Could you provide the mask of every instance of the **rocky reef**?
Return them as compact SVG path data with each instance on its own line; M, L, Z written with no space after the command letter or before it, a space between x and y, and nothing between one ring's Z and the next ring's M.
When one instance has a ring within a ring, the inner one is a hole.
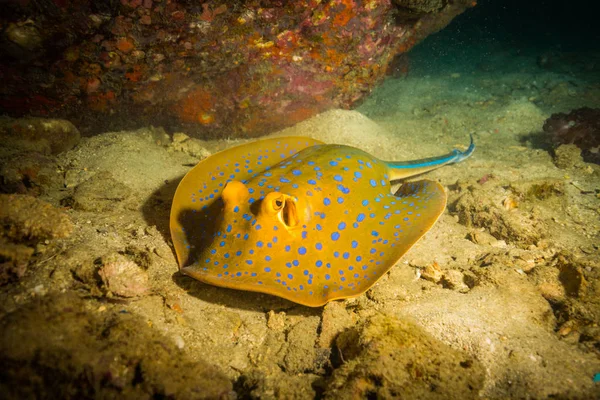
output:
M365 0L299 1L227 1L215 0L200 2L153 0L127 0L103 2L65 0L13 1L3 3L0 72L3 82L0 92L0 107L11 116L35 115L68 118L83 132L122 128L151 124L192 128L202 137L229 137L258 136L295 123L332 108L349 108L361 100L384 76L395 56L406 52L425 36L442 28L457 15L475 3L470 0L448 1Z
M587 107L577 109L573 110L568 113L557 113L553 115L545 121L543 128L545 132L551 135L551 139L555 146L572 144L577 146L582 152L582 156L585 161L600 164L600 109L594 109Z

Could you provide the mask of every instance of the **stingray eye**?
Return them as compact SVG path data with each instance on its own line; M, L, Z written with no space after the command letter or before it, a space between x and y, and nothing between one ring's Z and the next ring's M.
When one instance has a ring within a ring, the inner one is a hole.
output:
M266 215L270 215L272 216L279 213L286 205L286 201L284 195L278 192L272 192L267 194L261 203L261 212Z

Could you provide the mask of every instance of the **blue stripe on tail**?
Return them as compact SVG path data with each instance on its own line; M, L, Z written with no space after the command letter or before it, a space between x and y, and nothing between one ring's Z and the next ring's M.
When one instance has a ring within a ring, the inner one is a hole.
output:
M474 151L475 147L472 134L470 137L470 144L467 150L463 152L457 149L454 149L449 153L445 155L417 160L401 162L388 162L388 167L396 169L411 169L431 167L439 166L447 164L451 164L460 162L471 156Z

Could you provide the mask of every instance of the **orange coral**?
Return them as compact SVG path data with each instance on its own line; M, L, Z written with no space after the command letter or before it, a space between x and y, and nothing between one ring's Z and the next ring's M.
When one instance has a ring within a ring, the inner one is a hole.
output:
M104 112L108 111L109 105L115 102L116 96L113 90L106 92L88 96L88 102L89 108L95 111L99 111Z
M135 65L132 70L126 73L125 72L125 76L129 81L134 82L139 82L143 75L143 67L140 65Z
M209 125L215 122L216 118L214 109L215 99L209 91L202 87L198 87L192 91L184 98L178 102L175 108L176 113L182 121L198 123L205 125Z
M116 44L117 49L126 54L130 53L135 47L135 45L131 39L126 37L125 37L118 39L118 40Z
M333 22L333 26L345 26L350 20L356 16L356 13L354 9L354 2L351 0L342 0L341 4L345 7L334 17Z

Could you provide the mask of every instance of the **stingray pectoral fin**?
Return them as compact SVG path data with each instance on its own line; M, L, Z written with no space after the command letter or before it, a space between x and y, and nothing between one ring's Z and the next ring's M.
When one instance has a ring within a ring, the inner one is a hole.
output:
M404 239L400 241L399 247L405 246L405 252L434 225L446 208L447 196L444 187L439 183L427 179L403 184L395 194L395 195L401 199L403 204L407 206L404 213L405 215L402 219L402 231L400 237Z
M170 230L179 265L183 267L194 263L200 251L210 245L219 226L218 222L223 212L222 192L228 183L232 182L228 199L231 206L235 208L237 202L242 216L245 211L241 200L248 198L248 193L240 185L257 173L272 167L284 159L292 156L305 148L323 144L321 141L304 137L279 137L251 142L216 153L202 160L183 177L178 186L173 199L170 218Z
M388 175L390 180L393 181L404 179L413 176L422 174L449 164L454 164L462 161L471 156L475 149L475 146L472 134L470 137L470 145L464 152L457 149L454 149L449 153L440 156L421 159L408 161L394 162L386 162L388 169Z

